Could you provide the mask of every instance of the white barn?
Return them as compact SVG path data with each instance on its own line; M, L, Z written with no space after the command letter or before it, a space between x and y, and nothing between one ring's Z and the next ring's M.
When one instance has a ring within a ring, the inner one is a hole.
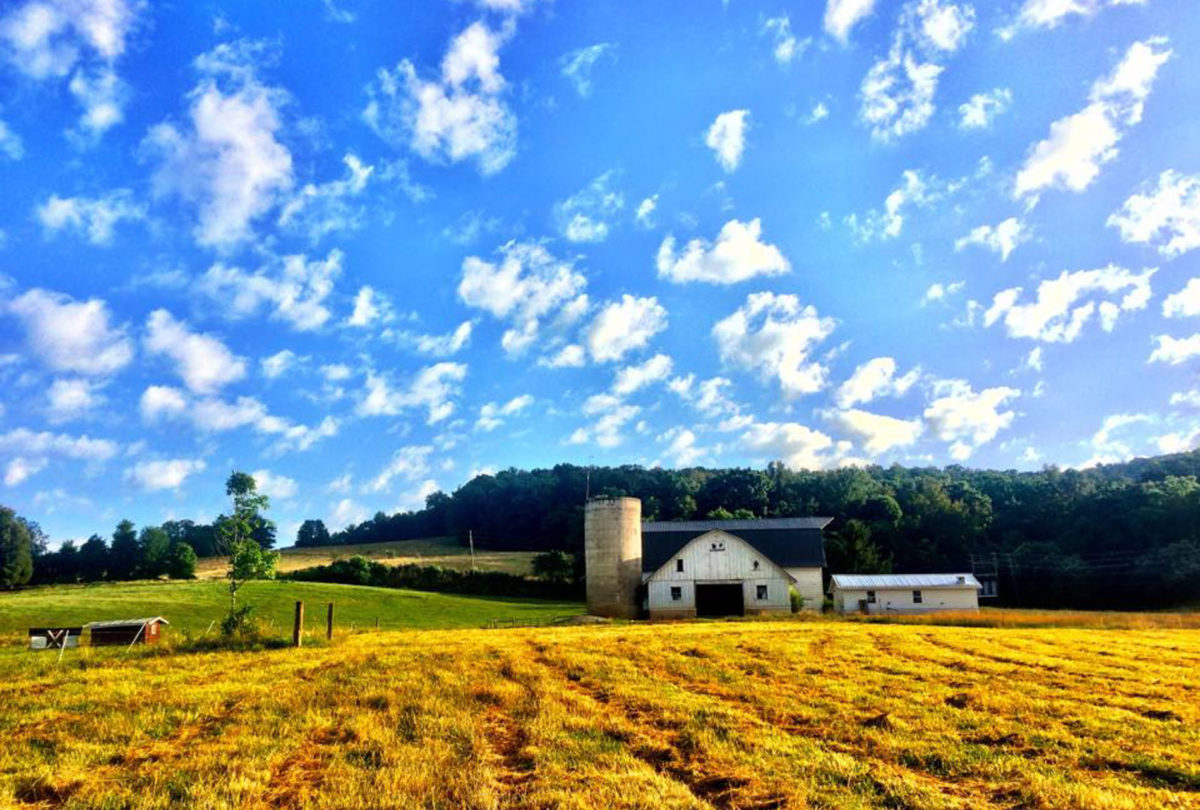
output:
M971 574L934 574L878 575L838 574L832 576L829 592L837 613L898 614L909 614L942 611L977 611L981 583Z
M822 572L825 561L822 530L832 518L811 517L777 519L642 523L642 581L644 585L643 609L651 618L744 615L791 611L791 590L799 592L806 610L820 610L823 601Z

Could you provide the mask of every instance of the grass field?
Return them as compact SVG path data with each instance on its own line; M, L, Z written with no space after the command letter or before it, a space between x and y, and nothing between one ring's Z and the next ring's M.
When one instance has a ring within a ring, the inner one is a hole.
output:
M285 572L321 565L361 554L383 564L394 565L413 563L465 570L471 568L472 562L469 549L458 544L454 537L369 544L281 549L278 571ZM523 551L480 551L475 554L475 564L478 569L486 571L499 571L523 575L531 575L531 562L537 552ZM219 578L224 576L227 564L223 556L198 560L197 576L203 578Z
M1117 808L1200 807L1200 635L1188 630L1000 629L887 625L812 620L351 634L338 637L331 646L252 653L165 654L145 651L79 650L57 667L52 654L0 652L0 805L59 807L354 807Z
M479 627L494 619L534 621L583 612L580 603L482 598L403 590L316 583L261 581L248 583L241 591L238 600L251 603L269 635L290 636L296 600L306 602L306 626L323 632L327 602L335 603L335 621L339 628L374 626L377 617L383 629ZM213 581L187 582L133 582L36 588L14 593L0 593L0 638L14 644L30 627L80 625L90 621L164 615L171 623L171 636L202 633L214 620L219 621L228 610L228 592L224 583Z

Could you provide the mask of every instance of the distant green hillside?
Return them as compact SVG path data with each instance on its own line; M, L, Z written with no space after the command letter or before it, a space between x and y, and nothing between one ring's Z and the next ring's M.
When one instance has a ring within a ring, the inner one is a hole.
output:
M307 626L314 632L324 627L326 604L334 601L337 627L341 628L373 626L377 616L383 629L479 627L494 619L532 621L584 612L581 603L486 598L333 584L264 581L248 583L238 599L254 604L264 625L280 636L290 631L295 601L306 602ZM215 581L188 582L142 582L47 586L11 593L0 593L0 637L22 634L33 625L78 625L93 621L163 615L176 633L186 629L198 633L223 616L228 606L228 593L223 583Z

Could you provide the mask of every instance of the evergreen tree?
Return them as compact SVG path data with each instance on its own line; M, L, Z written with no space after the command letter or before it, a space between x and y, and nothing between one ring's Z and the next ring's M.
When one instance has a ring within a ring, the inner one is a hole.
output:
M109 549L104 539L98 535L93 534L80 546L79 559L79 568L80 578L86 582L103 580L107 575L109 564Z
M108 557L108 579L113 580L131 580L137 571L140 558L140 549L134 524L127 519L123 519L117 526L113 534Z
M169 534L163 528L147 526L142 529L138 538L139 554L138 573L141 578L156 578L167 573L171 561L170 557L171 543Z
M310 519L303 522L297 533L296 547L317 547L330 545L330 535L323 521L316 519Z
M192 547L183 541L174 545L169 555L167 573L171 579L194 579L197 560L197 556Z

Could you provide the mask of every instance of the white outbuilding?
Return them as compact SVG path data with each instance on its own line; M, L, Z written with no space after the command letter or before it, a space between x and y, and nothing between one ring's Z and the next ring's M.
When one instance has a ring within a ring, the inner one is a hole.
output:
M838 613L893 614L910 614L943 611L977 611L981 584L973 574L924 574L878 575L838 574L832 576L828 592Z

